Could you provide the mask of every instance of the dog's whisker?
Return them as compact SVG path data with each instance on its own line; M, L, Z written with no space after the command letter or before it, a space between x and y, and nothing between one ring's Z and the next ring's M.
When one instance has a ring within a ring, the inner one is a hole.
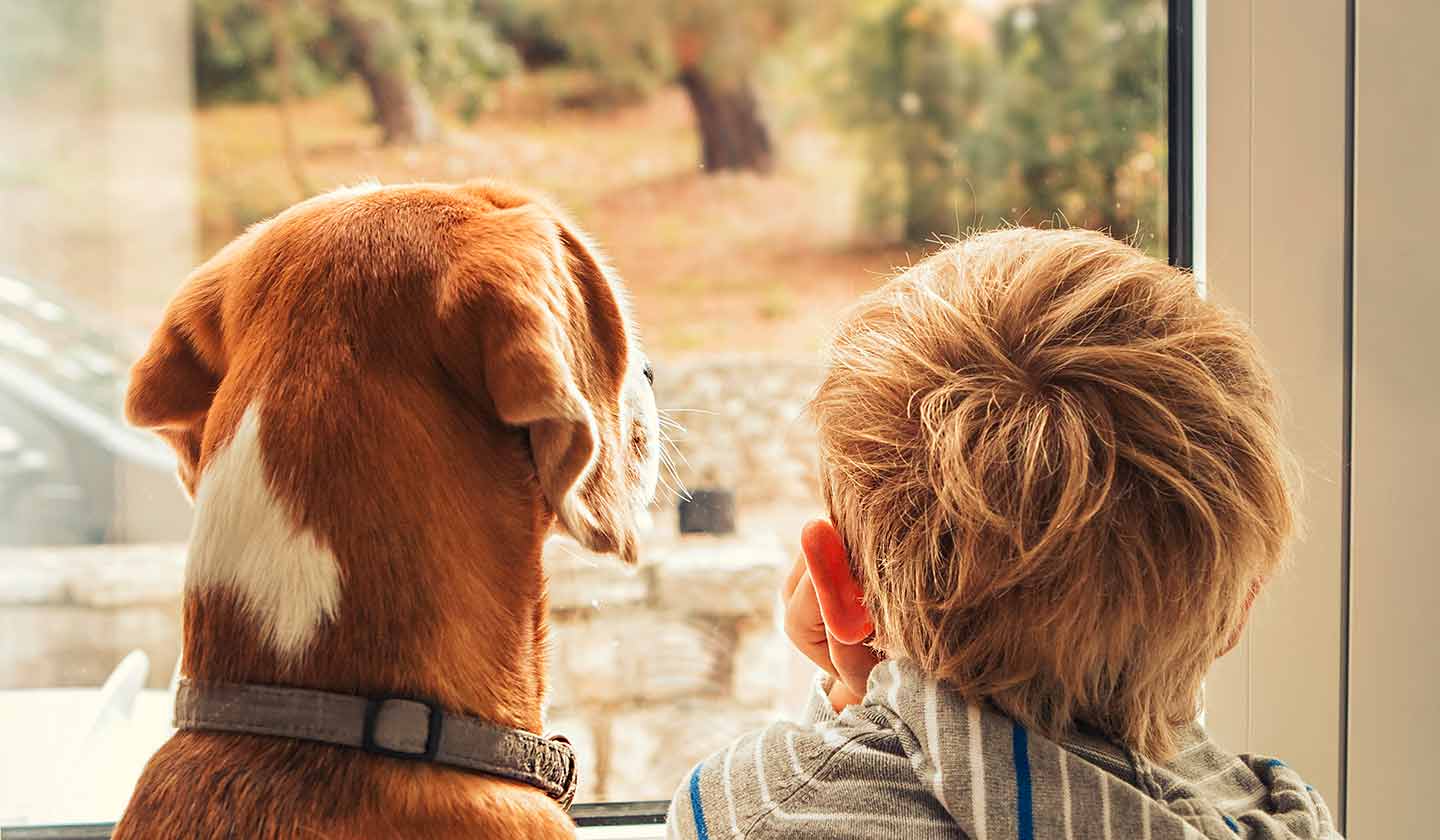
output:
M692 497L685 485L675 461L665 452L662 462L665 471L669 471L670 481L666 482L667 486L671 486L677 498L689 501ZM683 457L677 448L675 452Z
M683 433L689 431L684 425L673 419L662 414L658 416L659 426L662 431Z
M682 449L672 441L669 441L671 447L672 459L672 463L678 456L679 463L684 465L686 467L690 467L690 462Z

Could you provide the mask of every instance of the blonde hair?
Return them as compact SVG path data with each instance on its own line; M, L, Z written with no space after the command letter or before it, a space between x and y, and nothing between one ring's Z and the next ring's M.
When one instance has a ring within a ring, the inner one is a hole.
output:
M832 518L845 541L876 625L875 645L888 656L907 658L972 699L988 699L1016 720L1055 737L1080 720L1096 726L1139 753L1162 759L1173 753L1177 727L1194 719L1202 676L1243 624L1248 596L1282 559L1295 524L1287 455L1279 439L1275 391L1246 325L1198 295L1191 276L1097 232L1019 228L973 236L912 267L863 299L840 327L813 408L819 430L824 491Z

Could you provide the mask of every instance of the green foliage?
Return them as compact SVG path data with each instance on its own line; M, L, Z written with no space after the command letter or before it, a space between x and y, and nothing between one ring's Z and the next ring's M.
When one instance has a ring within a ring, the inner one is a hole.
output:
M493 106L493 83L520 69L519 56L510 45L500 40L491 24L475 14L473 0L405 0L398 2L384 4L394 8L402 30L409 34L417 65L419 79L438 100L451 102L463 119L472 120Z
M532 0L473 0L474 15L489 22L498 36L516 50L526 67L535 68L558 63L569 59L569 50L562 34L563 22L554 20Z
M718 84L743 80L755 63L774 45L804 7L802 0L534 0L525 4L540 15L546 29L562 38L572 61L585 66L615 88L644 93L673 80L681 69L696 68Z
M261 0L193 0L192 31L197 99L204 105L220 101L263 101L275 98L273 33ZM280 14L294 47L291 84L299 95L313 94L338 81L347 73L345 46L334 31L327 13L317 2L282 2Z
M489 106L493 82L519 69L518 56L510 46L499 39L489 22L476 14L474 0L350 0L349 6L363 16L389 16L404 36L399 43L384 45L391 52L383 59L405 73L413 73L435 97L452 105L466 118L472 118ZM197 93L201 103L222 100L254 101L274 98L274 34L262 0L195 0L194 29ZM348 76L353 70L352 46L331 15L331 5L323 0L294 0L280 3L279 20L295 47L291 70L293 87L302 95L314 93Z
M861 137L869 169L861 206L870 224L914 242L1008 221L1038 225L1057 215L1071 224L1108 229L1116 236L1138 235L1139 244L1157 253L1164 250L1164 0L1073 0L1014 4L992 21L952 0L867 0L848 28L828 96L841 123Z

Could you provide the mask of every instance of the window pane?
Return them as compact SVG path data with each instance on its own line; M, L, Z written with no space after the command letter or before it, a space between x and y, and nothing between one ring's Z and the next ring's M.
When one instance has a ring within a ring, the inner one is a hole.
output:
M1161 256L1166 248L1165 3L1161 0L856 0L816 5L792 0L463 0L268 4L255 0L11 0L0 14L0 488L0 770L0 824L113 820L148 754L168 736L168 688L178 660L183 566L191 511L176 485L170 449L120 416L127 371L184 275L250 225L318 192L372 178L386 184L498 177L551 193L599 242L626 283L668 420L670 462L636 571L560 537L550 540L551 724L573 739L582 756L581 800L666 799L694 762L742 732L799 709L813 671L777 631L776 586L795 555L800 524L823 511L817 492L814 434L803 408L818 379L826 332L853 298L948 239L1001 224L1101 227ZM122 672L144 691L114 690L115 713L102 712L95 689L136 649Z

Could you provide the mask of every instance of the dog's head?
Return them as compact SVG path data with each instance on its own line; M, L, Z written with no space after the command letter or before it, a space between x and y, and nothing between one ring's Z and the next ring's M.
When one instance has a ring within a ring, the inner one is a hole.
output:
M404 470L406 447L446 451L434 440L456 429L476 429L475 446L521 434L532 468L528 473L562 528L587 548L636 560L636 523L653 495L657 475L658 433L650 370L628 318L619 282L575 225L543 200L510 187L486 182L454 187L433 185L347 188L303 202L246 232L192 274L169 307L147 351L134 368L125 410L132 423L157 430L178 452L180 480L190 494L204 493L207 466L243 426L247 411L259 411L265 473L272 484L331 481L325 469L344 470L357 457L370 457L363 445L327 449L326 436L345 437L369 421L371 438L388 434L375 418L380 404L403 428L370 446L386 462L370 471L374 482L390 480L384 470ZM513 472L497 470L496 484L517 484Z

